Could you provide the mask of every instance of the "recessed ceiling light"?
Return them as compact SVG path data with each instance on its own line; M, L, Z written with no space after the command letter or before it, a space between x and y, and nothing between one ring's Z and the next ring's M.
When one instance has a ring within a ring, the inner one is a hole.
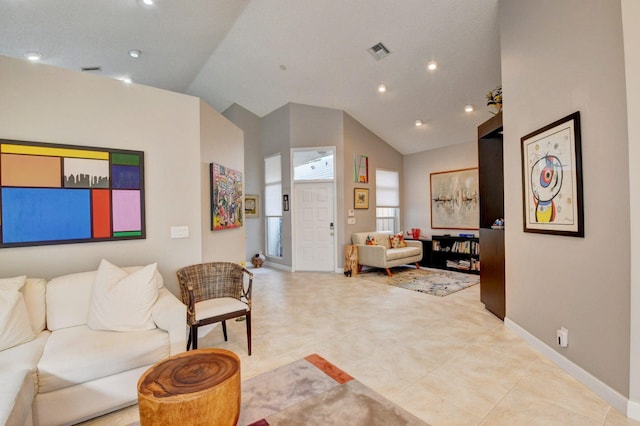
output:
M142 3L147 6L150 6L154 4L154 0L142 0Z
M132 83L132 79L129 77L122 77L117 80L119 80L127 84L131 84Z
M437 69L437 63L434 61L428 63L427 68L428 70L433 71Z
M128 53L130 57L134 58L138 58L140 57L142 52L140 50L136 49L132 50L131 49Z
M40 52L32 51L30 51L25 53L25 56L28 60L33 61L38 61L40 60L42 56Z
M474 111L474 106L469 104L464 107L465 112L470 112Z
M415 123L414 123L416 127L419 127L424 125L424 122L421 120L415 120Z
M386 85L382 84L379 84L378 87L378 92L382 93L386 92L387 88L386 89Z

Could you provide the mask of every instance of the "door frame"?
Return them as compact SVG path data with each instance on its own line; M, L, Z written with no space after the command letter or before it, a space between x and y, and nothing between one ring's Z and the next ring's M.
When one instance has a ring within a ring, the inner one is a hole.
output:
M331 182L333 185L333 216L334 220L333 241L333 272L335 272L338 264L337 235L338 231L337 220L337 157L336 159L337 151L336 146L315 146L313 147L299 147L290 149L290 168L291 195L295 194L296 185L303 185L306 183L327 183ZM294 152L299 151L310 151L312 150L325 150L333 152L333 163L334 175L333 179L302 181L296 181L294 178L294 163L293 165ZM294 208L296 200L291 199L290 202L291 225L292 257L292 272L296 272L297 254L297 235L298 231L295 219L296 212Z

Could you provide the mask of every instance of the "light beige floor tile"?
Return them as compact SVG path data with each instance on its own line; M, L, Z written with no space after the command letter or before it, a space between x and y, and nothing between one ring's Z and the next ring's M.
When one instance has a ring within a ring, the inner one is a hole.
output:
M596 420L603 424L610 406L586 387L561 369L546 359L542 358L537 362L531 363L527 368L527 373L523 379L518 382L517 387L540 399L566 408L576 413Z
M406 386L395 391L386 394L387 398L409 411L413 414L432 425L458 426L477 425L481 422L481 418L473 415L467 411L453 404L452 401L456 400L460 397L456 395L447 395L441 392L426 381L420 381Z
M614 408L610 407L605 421L604 426L636 426L640 425L640 421L631 420Z
M445 297L437 297L357 278L331 273L292 273L266 268L254 269L252 325L252 356L247 355L245 322L228 321L228 342L224 342L220 326L199 340L199 347L219 347L231 350L240 356L243 381L316 352L380 394L432 425L592 425L620 426L640 423L630 421L507 329L501 321L485 310L480 300L480 289L477 285ZM129 425L138 420L136 406L94 420L92 426Z
M482 426L511 426L516 425L539 426L590 426L603 425L602 420L598 421L578 414L568 409L555 404L545 399L541 399L536 395L520 389L514 389L501 401L481 423Z

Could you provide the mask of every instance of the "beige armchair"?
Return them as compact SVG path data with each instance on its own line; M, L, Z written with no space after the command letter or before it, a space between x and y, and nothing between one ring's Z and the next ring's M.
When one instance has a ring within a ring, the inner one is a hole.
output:
M393 276L389 268L406 264L413 263L419 268L419 263L422 259L422 243L419 241L406 240L406 247L396 248L392 248L389 239L389 233L375 232L363 232L352 234L352 243L357 246L358 252L358 261L360 270L364 266L368 266L380 268L384 268L389 276ZM367 245L366 243L368 238L376 240L376 245Z

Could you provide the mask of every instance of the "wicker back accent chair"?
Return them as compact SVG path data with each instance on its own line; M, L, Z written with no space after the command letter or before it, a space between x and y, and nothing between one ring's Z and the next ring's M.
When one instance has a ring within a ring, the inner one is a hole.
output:
M183 303L187 306L187 323L190 329L187 345L187 352L190 347L197 350L198 336L198 327L222 321L222 327L225 341L227 341L227 335L226 320L244 316L246 320L248 355L251 355L251 297L253 274L241 265L229 262L211 262L182 267L177 273ZM247 278L248 283L245 287L245 278Z

